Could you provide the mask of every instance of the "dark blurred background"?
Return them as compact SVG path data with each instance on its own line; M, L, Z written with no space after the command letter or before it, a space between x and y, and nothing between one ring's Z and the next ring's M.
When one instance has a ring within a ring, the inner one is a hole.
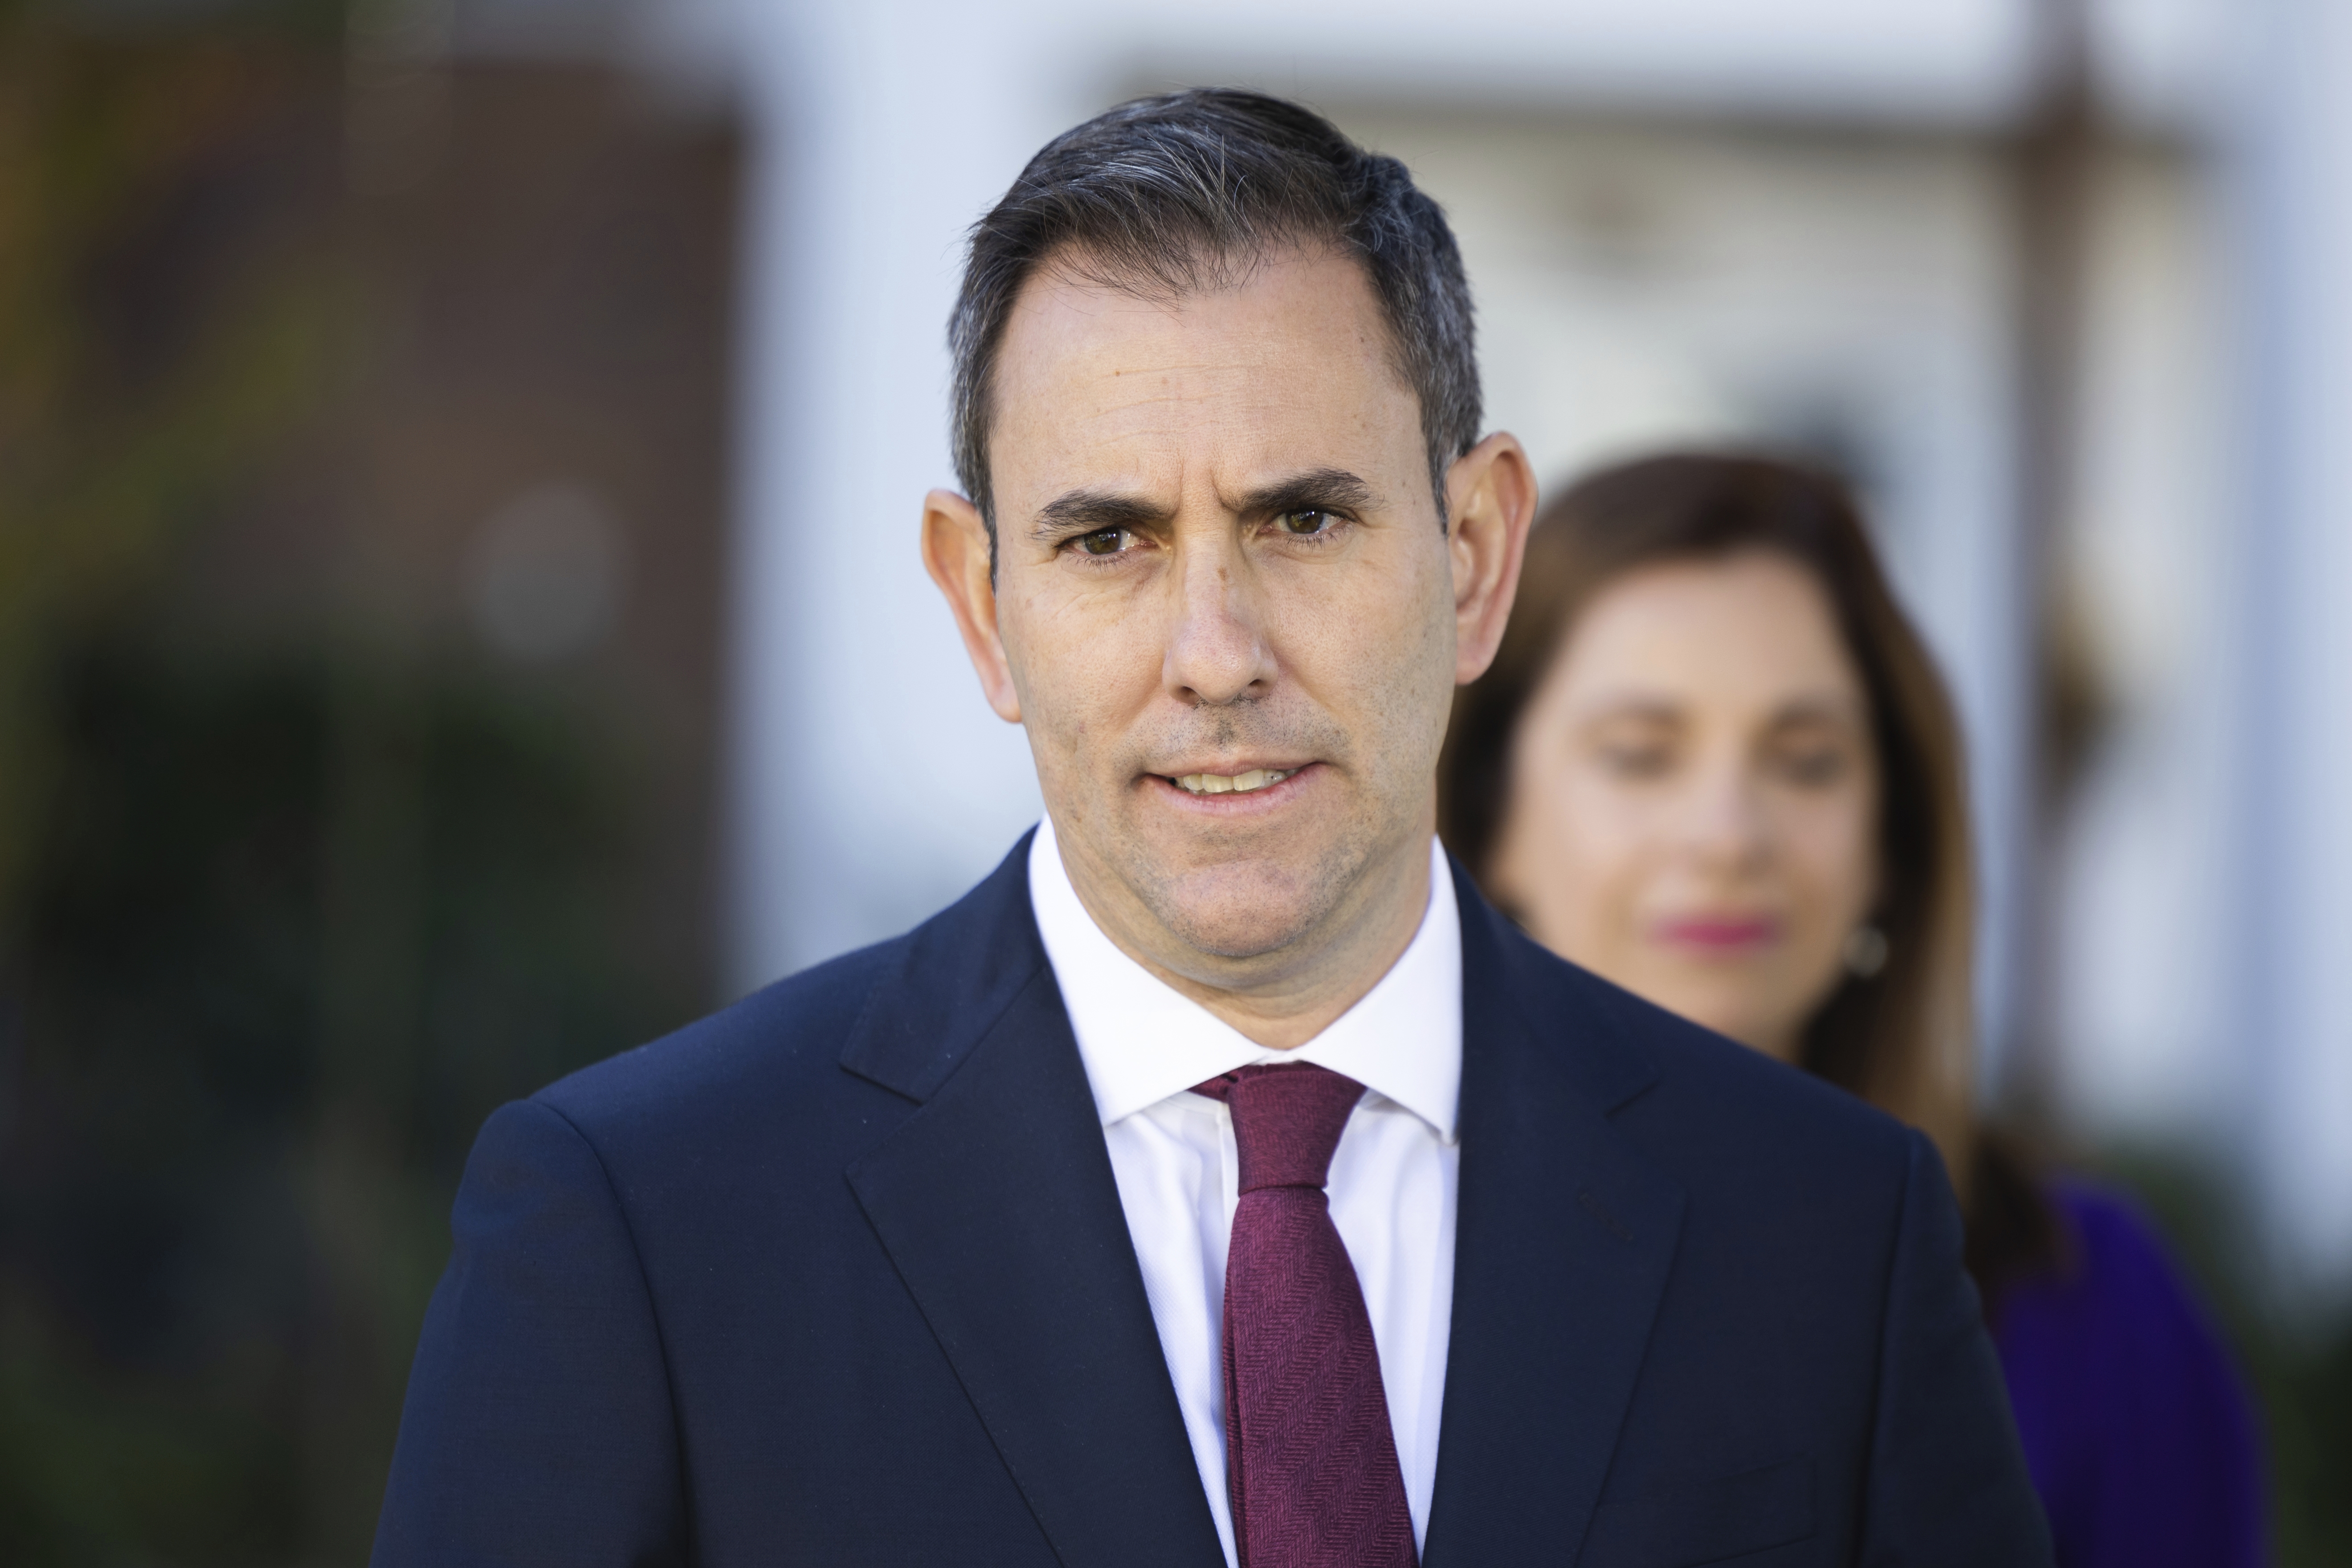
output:
M22 1564L355 1563L364 1559L421 1308L446 1255L446 1208L474 1131L495 1104L686 1020L717 1000L713 839L738 137L725 114L656 101L629 76L587 62L370 59L338 11L316 5L183 23L14 14L0 25L0 1561Z
M1898 582L1952 672L1969 725L1988 879L1985 1098L2062 1159L2123 1182L2162 1222L2227 1328L2265 1414L2283 1564L2352 1564L2352 1001L2326 988L2347 963L2336 731L2352 731L2352 658L2272 628L2331 625L2352 569L2322 478L2352 397L2304 374L2352 331L2294 226L2332 169L2286 109L2265 120L2192 71L2221 58L2200 1L1481 0L1475 30L1409 5L756 4L609 0L0 0L0 1563L319 1565L364 1560L418 1320L447 1252L446 1213L471 1136L489 1109L802 964L909 923L986 868L1037 809L1024 748L982 709L912 552L920 489L946 481L940 334L961 230L1047 134L1130 92L1208 79L1301 93L1413 166L1455 217L1480 301L1491 405L1557 482L1588 462L1672 440L1764 440L1840 465L1871 498ZM2271 70L2329 0L2261 0ZM2345 47L2281 104L2328 100Z

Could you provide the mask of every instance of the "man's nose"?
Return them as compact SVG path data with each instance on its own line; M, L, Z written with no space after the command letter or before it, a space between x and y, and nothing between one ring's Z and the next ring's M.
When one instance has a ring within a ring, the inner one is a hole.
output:
M1266 694L1274 683L1276 666L1265 638L1256 584L1234 542L1229 539L1195 539L1181 542L1171 584L1177 598L1163 661L1163 685L1171 695L1190 706L1220 706Z

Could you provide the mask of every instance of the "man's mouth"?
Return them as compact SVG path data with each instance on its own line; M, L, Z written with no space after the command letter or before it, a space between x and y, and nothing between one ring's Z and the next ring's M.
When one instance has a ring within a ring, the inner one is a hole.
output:
M1242 794L1264 788L1290 776L1298 770L1254 769L1234 775L1224 775L1199 773L1171 777L1171 781L1189 793L1202 795Z

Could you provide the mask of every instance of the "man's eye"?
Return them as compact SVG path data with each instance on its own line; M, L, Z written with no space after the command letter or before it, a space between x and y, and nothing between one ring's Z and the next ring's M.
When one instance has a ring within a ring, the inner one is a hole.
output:
M1296 536L1312 536L1328 531L1338 520L1333 513L1318 509L1303 509L1282 513L1276 520L1276 527L1283 532Z
M1123 528L1108 528L1083 535L1077 541L1080 549L1086 553L1096 556L1106 556L1118 553L1126 547L1130 531Z

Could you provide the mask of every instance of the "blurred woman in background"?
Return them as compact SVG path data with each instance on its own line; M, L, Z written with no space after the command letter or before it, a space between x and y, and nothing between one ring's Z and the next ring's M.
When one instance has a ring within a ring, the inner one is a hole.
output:
M2022 1441L2064 1568L2251 1568L2262 1556L2262 1478L2245 1396L2217 1339L2145 1221L2116 1197L2070 1180L2040 1180L1972 1115L1970 858L1959 733L1935 665L1890 594L1848 495L1824 476L1762 458L1666 456L1596 474L1552 505L1534 528L1511 627L1489 673L1459 694L1440 777L1443 837L1495 901L1546 946L1645 997L1869 1100L1933 1137L1949 1169L1968 1221L1968 1258L2004 1366Z

